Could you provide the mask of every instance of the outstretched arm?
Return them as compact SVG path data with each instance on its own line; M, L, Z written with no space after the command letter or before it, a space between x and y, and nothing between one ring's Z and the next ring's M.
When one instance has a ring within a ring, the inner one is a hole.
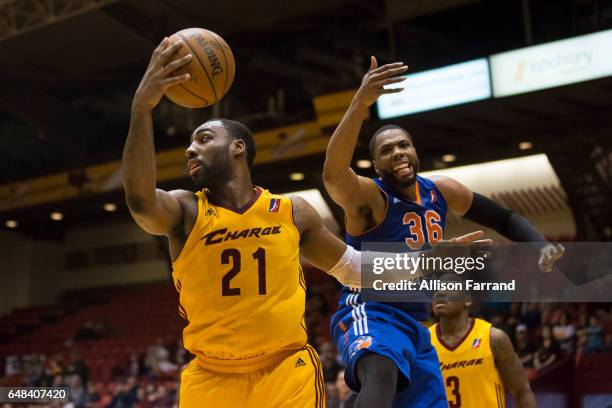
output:
M525 371L518 357L514 351L511 341L505 332L496 328L492 327L490 335L490 342L495 362L496 367L502 379L503 385L510 393L514 399L517 408L536 408L536 403L535 398L530 388L529 382L526 376Z
M348 212L354 211L364 203L370 202L374 199L381 199L379 191L370 179L358 176L350 167L354 151L362 125L367 115L368 109L380 95L398 92L402 89L383 89L385 85L394 84L402 81L406 78L394 78L394 76L405 73L408 67L401 62L378 67L376 59L371 56L371 65L362 82L347 111L333 134L327 147L326 158L324 165L323 177L326 188L333 200Z
M361 259L362 253L345 244L325 227L317 211L306 201L300 197L296 196L291 198L293 209L293 215L294 221L300 233L300 252L311 264L335 277L342 284L353 287L362 287L361 270ZM492 244L490 240L479 240L483 234L481 230L460 237L454 238L446 243L471 244L476 248ZM404 279L411 279L420 277L430 272L420 270L416 270L407 276L405 270L389 270L385 278L385 282L398 282ZM388 257L393 254L387 253L371 252L372 257ZM445 250L438 252L435 248L431 255L438 256L444 256ZM422 252L412 252L411 255L418 258ZM471 246L463 247L469 251Z
M539 267L541 271L550 272L555 262L563 256L564 252L563 246L550 244L525 218L481 195L473 192L464 185L451 178L442 176L431 177L446 199L450 211L496 231L503 236L515 242L531 242L542 243L540 251Z
M323 223L321 218L317 211L305 200L298 196L291 197L294 221L300 233L300 254L316 267L324 271L329 271L336 265L347 249L347 245L327 229Z
M190 75L173 76L174 71L187 63L191 58L191 54L177 60L171 61L172 57L181 45L180 41L169 47L166 38L155 50L149 65L133 99L129 132L123 153L122 164L123 183L127 203L133 217L140 226L149 233L160 235L166 235L182 220L182 208L179 201L184 192L174 192L170 193L156 188L156 173L152 111L159 102L164 92L169 86L186 81Z

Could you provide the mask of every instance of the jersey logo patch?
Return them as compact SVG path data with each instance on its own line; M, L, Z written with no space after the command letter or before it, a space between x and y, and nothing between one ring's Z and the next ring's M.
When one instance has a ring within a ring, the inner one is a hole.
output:
M481 343L481 339L479 338L475 338L472 344L472 349L476 349L480 347Z
M295 368L306 366L306 364L299 356L295 364Z
M270 199L269 212L278 212L280 208L280 199L276 198Z
M206 212L206 214L207 216L216 215L216 213L214 209L209 207Z
M434 190L431 190L430 193L430 201L433 205L437 200L437 195Z
M360 350L370 348L373 342L373 338L370 336L362 336L358 338L350 345L349 349L351 358Z

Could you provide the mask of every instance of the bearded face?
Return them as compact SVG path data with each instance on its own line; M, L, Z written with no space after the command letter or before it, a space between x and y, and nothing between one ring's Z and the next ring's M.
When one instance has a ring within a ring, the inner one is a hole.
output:
M406 133L398 129L389 129L379 134L376 139L375 159L377 172L385 184L400 189L408 187L412 185L416 182L416 178L419 168L419 160L415 149L411 139Z

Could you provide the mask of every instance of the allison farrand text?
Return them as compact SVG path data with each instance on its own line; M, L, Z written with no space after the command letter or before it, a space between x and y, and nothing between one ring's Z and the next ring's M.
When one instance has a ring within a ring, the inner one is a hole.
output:
M394 282L386 282L381 279L372 281L372 289L380 291L471 291L516 291L516 280L512 280L503 282L484 282L467 279L463 281L450 282L438 279L422 280L402 280Z

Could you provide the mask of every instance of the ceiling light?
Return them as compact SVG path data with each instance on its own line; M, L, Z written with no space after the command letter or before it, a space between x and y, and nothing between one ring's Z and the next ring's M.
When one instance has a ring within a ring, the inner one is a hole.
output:
M519 149L522 150L527 150L532 149L533 145L531 142L525 141L520 143L519 144Z
M61 221L64 217L64 215L60 212L54 212L50 214L50 218L55 221Z
M369 160L359 160L356 162L356 166L359 168L365 169L373 167L372 166L372 162Z
M456 161L456 156L452 154L446 154L442 156L442 161L446 163L448 163Z
M11 228L16 228L18 226L18 222L15 220L10 219L5 222L6 227Z
M292 181L299 181L304 180L305 176L304 173L299 172L297 173L291 173L289 177Z
M108 212L114 212L118 209L117 208L116 204L112 203L106 203L103 205L103 209Z

